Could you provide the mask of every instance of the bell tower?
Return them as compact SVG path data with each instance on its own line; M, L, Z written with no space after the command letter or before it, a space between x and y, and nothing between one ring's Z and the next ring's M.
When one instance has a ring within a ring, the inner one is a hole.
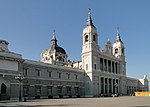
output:
M117 28L117 34L116 39L113 45L113 54L116 58L120 60L119 69L120 67L120 91L124 93L126 93L126 89L127 90L125 86L126 84L126 68L125 53L125 49L124 44L121 39L120 36L119 32L119 28Z
M118 58L122 58L120 59L125 60L125 52L124 45L120 37L119 30L119 28L117 28L117 34L116 39L113 45L113 55Z
M93 23L92 20L91 14L91 10L89 8L88 17L87 23L86 25L84 29L83 28L82 37L82 41L83 39L82 44L82 69L84 69L87 75L86 82L86 91L85 89L86 95L93 95L93 82L92 84L93 78L93 71L99 68L99 62L98 57L100 53L100 51L98 43L98 34L96 28Z

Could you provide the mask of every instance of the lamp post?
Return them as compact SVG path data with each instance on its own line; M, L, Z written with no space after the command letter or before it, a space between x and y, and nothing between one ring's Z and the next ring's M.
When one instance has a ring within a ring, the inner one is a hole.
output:
M18 75L14 78L19 81L19 88L20 86L19 91L19 101L23 100L22 99L21 96L21 83L24 78L24 77L20 72L19 75Z
M116 84L118 83L114 84L115 89L115 93L119 93L117 91L118 84Z

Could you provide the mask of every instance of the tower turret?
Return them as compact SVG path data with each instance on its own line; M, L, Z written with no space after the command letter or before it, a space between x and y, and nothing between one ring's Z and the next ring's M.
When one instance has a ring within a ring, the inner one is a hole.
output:
M104 52L108 55L112 55L112 46L110 40L108 39L105 45L105 48L103 52Z
M119 32L119 28L117 28L117 34L116 39L113 45L113 54L115 57L124 59L125 57L125 53L124 50L125 52L124 48L124 44L121 39L120 36Z
M87 75L86 80L87 80L86 87L85 93L88 95L93 95L93 82L92 84L93 76L93 72L97 70L98 68L99 70L99 58L98 56L100 55L100 51L98 43L98 34L96 28L93 23L92 20L91 14L91 10L89 9L88 15L88 19L85 27L83 30L82 35L83 40L82 47L82 69L84 69Z
M98 34L96 28L93 23L92 20L91 14L91 10L89 8L88 17L87 23L84 29L83 30L82 36L83 38L82 54L87 52L92 51L100 52L99 49L100 51L98 44ZM90 47L91 46L93 47Z

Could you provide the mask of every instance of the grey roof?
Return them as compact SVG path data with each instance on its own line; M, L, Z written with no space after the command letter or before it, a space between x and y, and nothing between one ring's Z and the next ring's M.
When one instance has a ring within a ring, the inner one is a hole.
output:
M57 50L55 51L61 53L66 54L65 50L61 47L56 44L52 44L50 48L51 51Z

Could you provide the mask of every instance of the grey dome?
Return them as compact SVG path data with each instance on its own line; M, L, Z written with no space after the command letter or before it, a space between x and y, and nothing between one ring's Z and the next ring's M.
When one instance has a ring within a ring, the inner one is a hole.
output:
M50 48L51 51L55 51L54 50L57 52L61 53L66 54L65 50L61 47L56 44L53 44Z

